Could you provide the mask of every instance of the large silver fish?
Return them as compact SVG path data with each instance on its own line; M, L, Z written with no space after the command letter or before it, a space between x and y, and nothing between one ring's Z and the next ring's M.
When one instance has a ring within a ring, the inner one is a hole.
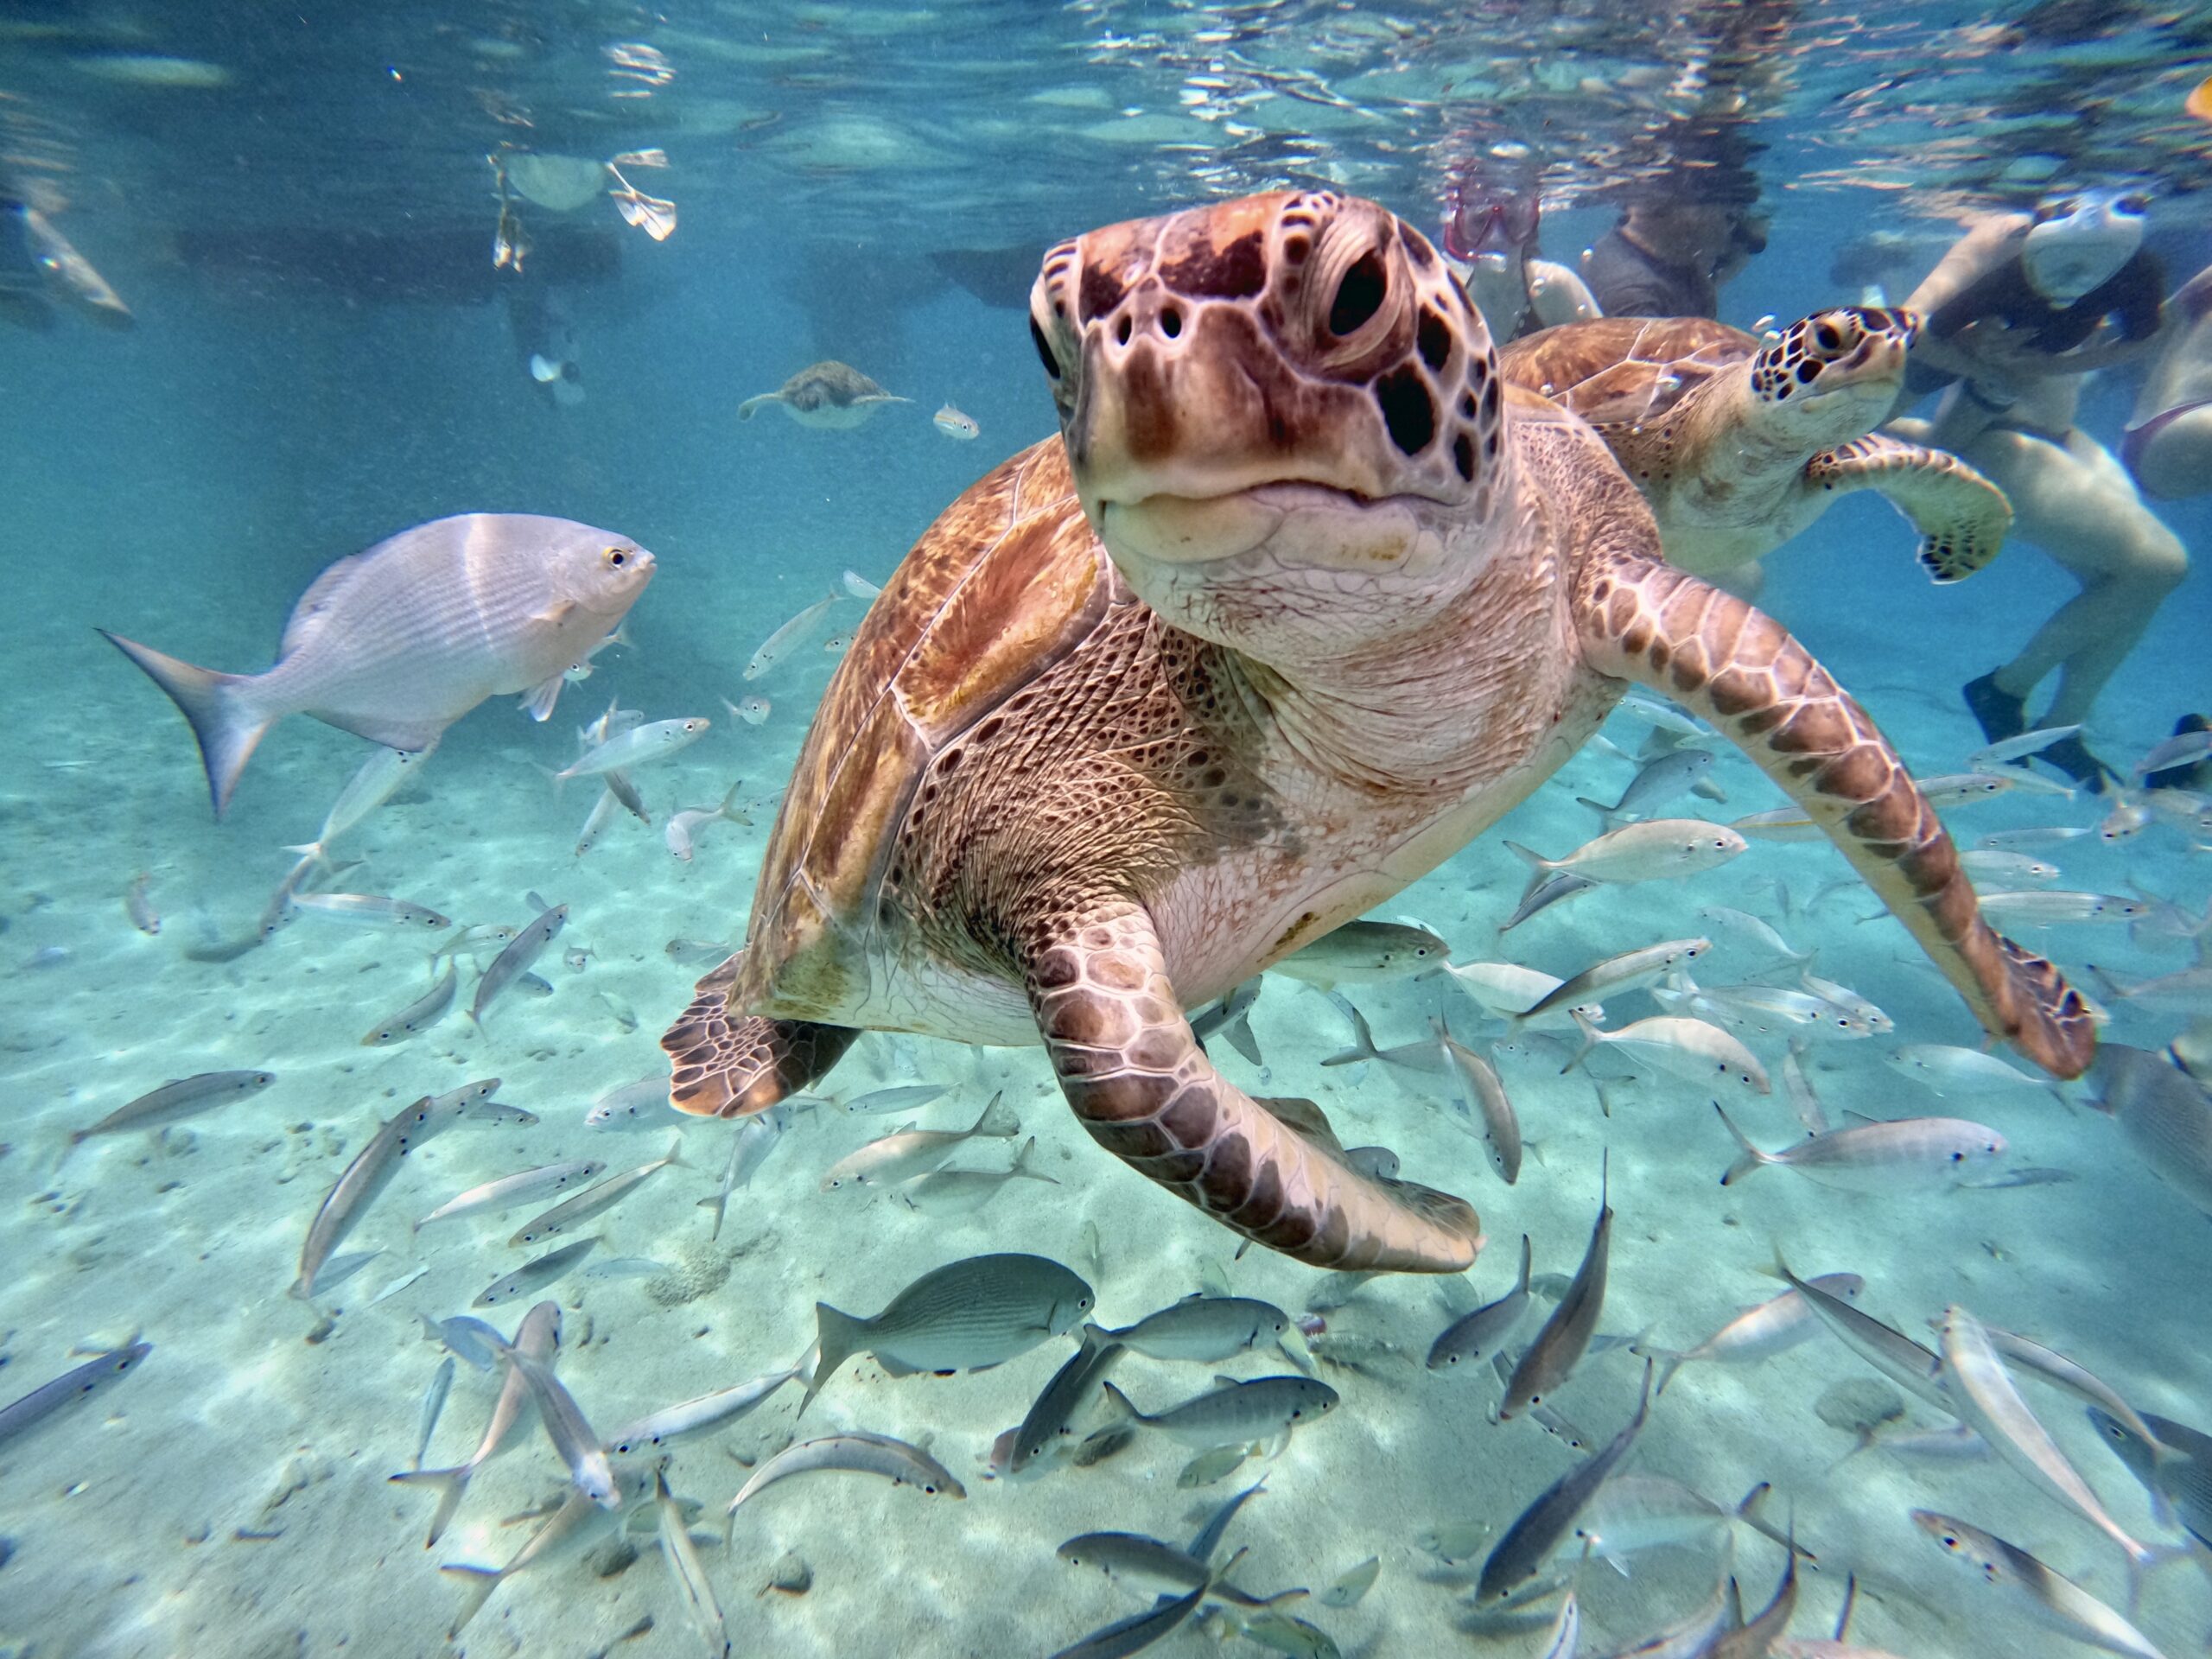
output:
M301 712L398 751L429 748L447 727L491 696L530 690L537 719L550 713L567 669L622 620L654 573L654 556L622 536L564 519L524 514L467 514L419 525L325 569L293 608L273 667L257 675L222 674L184 662L113 633L105 634L170 696L191 724L200 747L216 814L220 817L256 746L281 717Z

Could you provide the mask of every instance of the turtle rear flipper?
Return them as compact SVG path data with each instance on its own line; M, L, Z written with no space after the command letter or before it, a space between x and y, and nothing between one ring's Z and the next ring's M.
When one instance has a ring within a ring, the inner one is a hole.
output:
M1471 1265L1481 1242L1479 1218L1462 1199L1413 1183L1369 1177L1344 1161L1325 1119L1310 1101L1262 1102L1243 1093L1214 1071L1182 1015L1152 920L1139 906L1119 899L1052 918L1038 930L1044 941L1027 974L1032 1008L1068 1101L1094 1140L1134 1167L1235 1231L1313 1266L1337 1269L1457 1273Z
M741 1117L763 1111L825 1076L860 1033L853 1029L814 1022L731 1014L727 996L744 957L740 950L698 981L693 1001L662 1038L660 1045L671 1059L671 1104L689 1115Z
M2050 964L1998 935L1982 920L1976 896L1940 819L1869 716L1781 625L1738 599L1659 561L1621 557L1595 562L1584 571L1575 604L1587 659L1595 670L1661 690L1727 734L1827 833L1967 1002L1984 1027L2060 1078L2081 1076L2095 1052L2096 1031L2087 1006Z
M1850 441L1814 455L1806 470L1807 487L1837 492L1866 488L1878 491L1911 521L1923 537L1916 557L1936 583L1950 583L1973 575L1996 556L2012 519L2012 509L2001 490L1955 455L1878 434Z

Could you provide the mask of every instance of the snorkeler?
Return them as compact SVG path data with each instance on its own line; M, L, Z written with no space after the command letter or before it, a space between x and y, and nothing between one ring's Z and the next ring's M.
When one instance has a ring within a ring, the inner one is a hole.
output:
M1753 200L1732 191L1705 196L1686 195L1679 187L1664 187L1640 194L1626 204L1619 223L1583 256L1583 276L1605 315L1717 317L1719 289L1766 246L1766 221L1753 212Z
M2147 352L2159 327L2163 279L2156 259L2142 249L2143 204L2140 197L2096 192L2055 199L2029 215L2005 214L1974 224L1905 302L1926 319L1904 396L1948 387L1934 419L1896 422L1900 435L1955 452L2005 490L2015 511L2014 534L2039 546L2079 582L2082 590L2045 622L2018 656L1961 688L1967 704L1993 743L2027 730L2026 699L2056 670L2058 687L2037 726L2079 724L2188 568L2181 542L2147 509L2120 463L2075 424L2075 407L2084 375ZM2043 756L2094 793L2117 775L2075 735L2044 749Z
M1538 247L1539 200L1534 193L1469 191L1455 182L1448 200L1441 242L1497 345L1548 327L1599 316L1600 310L1588 287L1572 270L1541 257Z
M51 328L55 319L52 300L61 299L91 321L113 329L134 328L137 320L113 289L42 213L10 194L0 181L0 318L37 332Z
M2212 492L2212 266L2206 267L2167 301L2166 340L2149 371L2120 444L2120 455L2139 488L2154 498L2176 499Z

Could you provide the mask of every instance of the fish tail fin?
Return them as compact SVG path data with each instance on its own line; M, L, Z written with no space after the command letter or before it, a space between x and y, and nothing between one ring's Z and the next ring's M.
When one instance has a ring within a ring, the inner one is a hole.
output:
M1516 1287L1519 1294L1527 1294L1531 1281L1532 1249L1529 1236L1523 1234Z
M1507 839L1503 843L1506 849L1527 863L1534 870L1541 873L1555 868L1553 862L1520 843Z
M970 1136L984 1138L1010 1138L1020 1133L1020 1124L1018 1117L1011 1108L1004 1107L1002 1090L995 1094L968 1133Z
M1265 1063L1259 1045L1249 1024L1250 1007L1225 1024L1222 1033L1232 1046L1248 1061L1256 1066L1264 1066Z
M1605 1039L1599 1027L1579 1007L1569 1009L1570 1015L1583 1038L1582 1045L1560 1070L1560 1076L1583 1064Z
M1684 1351L1639 1346L1631 1351L1649 1358L1659 1362L1660 1365L1654 1389L1654 1397L1662 1395L1669 1383L1686 1361L1687 1356Z
M1721 1177L1721 1185L1733 1185L1761 1165L1777 1161L1775 1155L1763 1151L1751 1143L1716 1100L1714 1106L1716 1112L1743 1154Z
M679 1133L673 1137L667 1151L660 1161L664 1166L687 1168L692 1167L681 1158L682 1138Z
M859 1350L865 1337L865 1321L819 1301L816 1306L817 1322L817 1358L797 1416L803 1416L819 1390L849 1357Z
M387 1478L392 1484L430 1485L436 1489L439 1496L425 1541L425 1549L435 1547L449 1525L464 1497L474 1471L473 1467L466 1465L451 1468L404 1471Z
M1324 995L1345 1017L1352 1030L1352 1046L1322 1059L1319 1064L1325 1066L1348 1065L1379 1058L1368 1022L1349 999L1332 990L1326 990Z
M1782 1530L1764 1519L1759 1511L1771 1491L1771 1483L1763 1481L1752 1486L1733 1510L1734 1516L1771 1541L1788 1548L1796 1549L1793 1541ZM1814 1560L1808 1552L1798 1551L1805 1559Z
M102 629L100 633L140 668L174 702L191 726L202 757L216 818L221 819L250 757L274 721L274 716L259 712L241 690L253 677L222 673L197 666Z
M322 841L317 840L307 843L285 845L280 849L300 855L304 858L316 863L327 863L328 860L327 849Z
M1024 1178L1056 1185L1059 1184L1056 1178L1030 1167L1030 1160L1037 1144L1037 1137L1033 1135L1025 1141L1014 1158L1008 1172L1009 1178Z
M1609 830L1612 828L1615 817L1621 810L1621 805L1618 803L1610 805L1590 798L1579 796L1575 798L1577 804L1592 810L1599 815L1602 828Z
M1101 1384L1109 1422L1143 1422L1144 1416L1114 1382L1108 1381Z
M448 1639L457 1639L461 1632L488 1599L504 1575L501 1570L466 1564L445 1564L439 1571L463 1580L466 1586L465 1598L448 1629Z

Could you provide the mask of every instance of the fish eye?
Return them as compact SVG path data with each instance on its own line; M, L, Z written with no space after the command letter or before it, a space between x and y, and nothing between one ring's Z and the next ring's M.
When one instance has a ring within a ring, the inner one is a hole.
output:
M2117 210L2127 213L2139 215L2145 213L2150 204L2147 196L2142 194L2131 192L2121 195L2113 204Z
M621 569L626 564L628 556L626 549L618 546L607 548L603 556L607 563L614 569Z

